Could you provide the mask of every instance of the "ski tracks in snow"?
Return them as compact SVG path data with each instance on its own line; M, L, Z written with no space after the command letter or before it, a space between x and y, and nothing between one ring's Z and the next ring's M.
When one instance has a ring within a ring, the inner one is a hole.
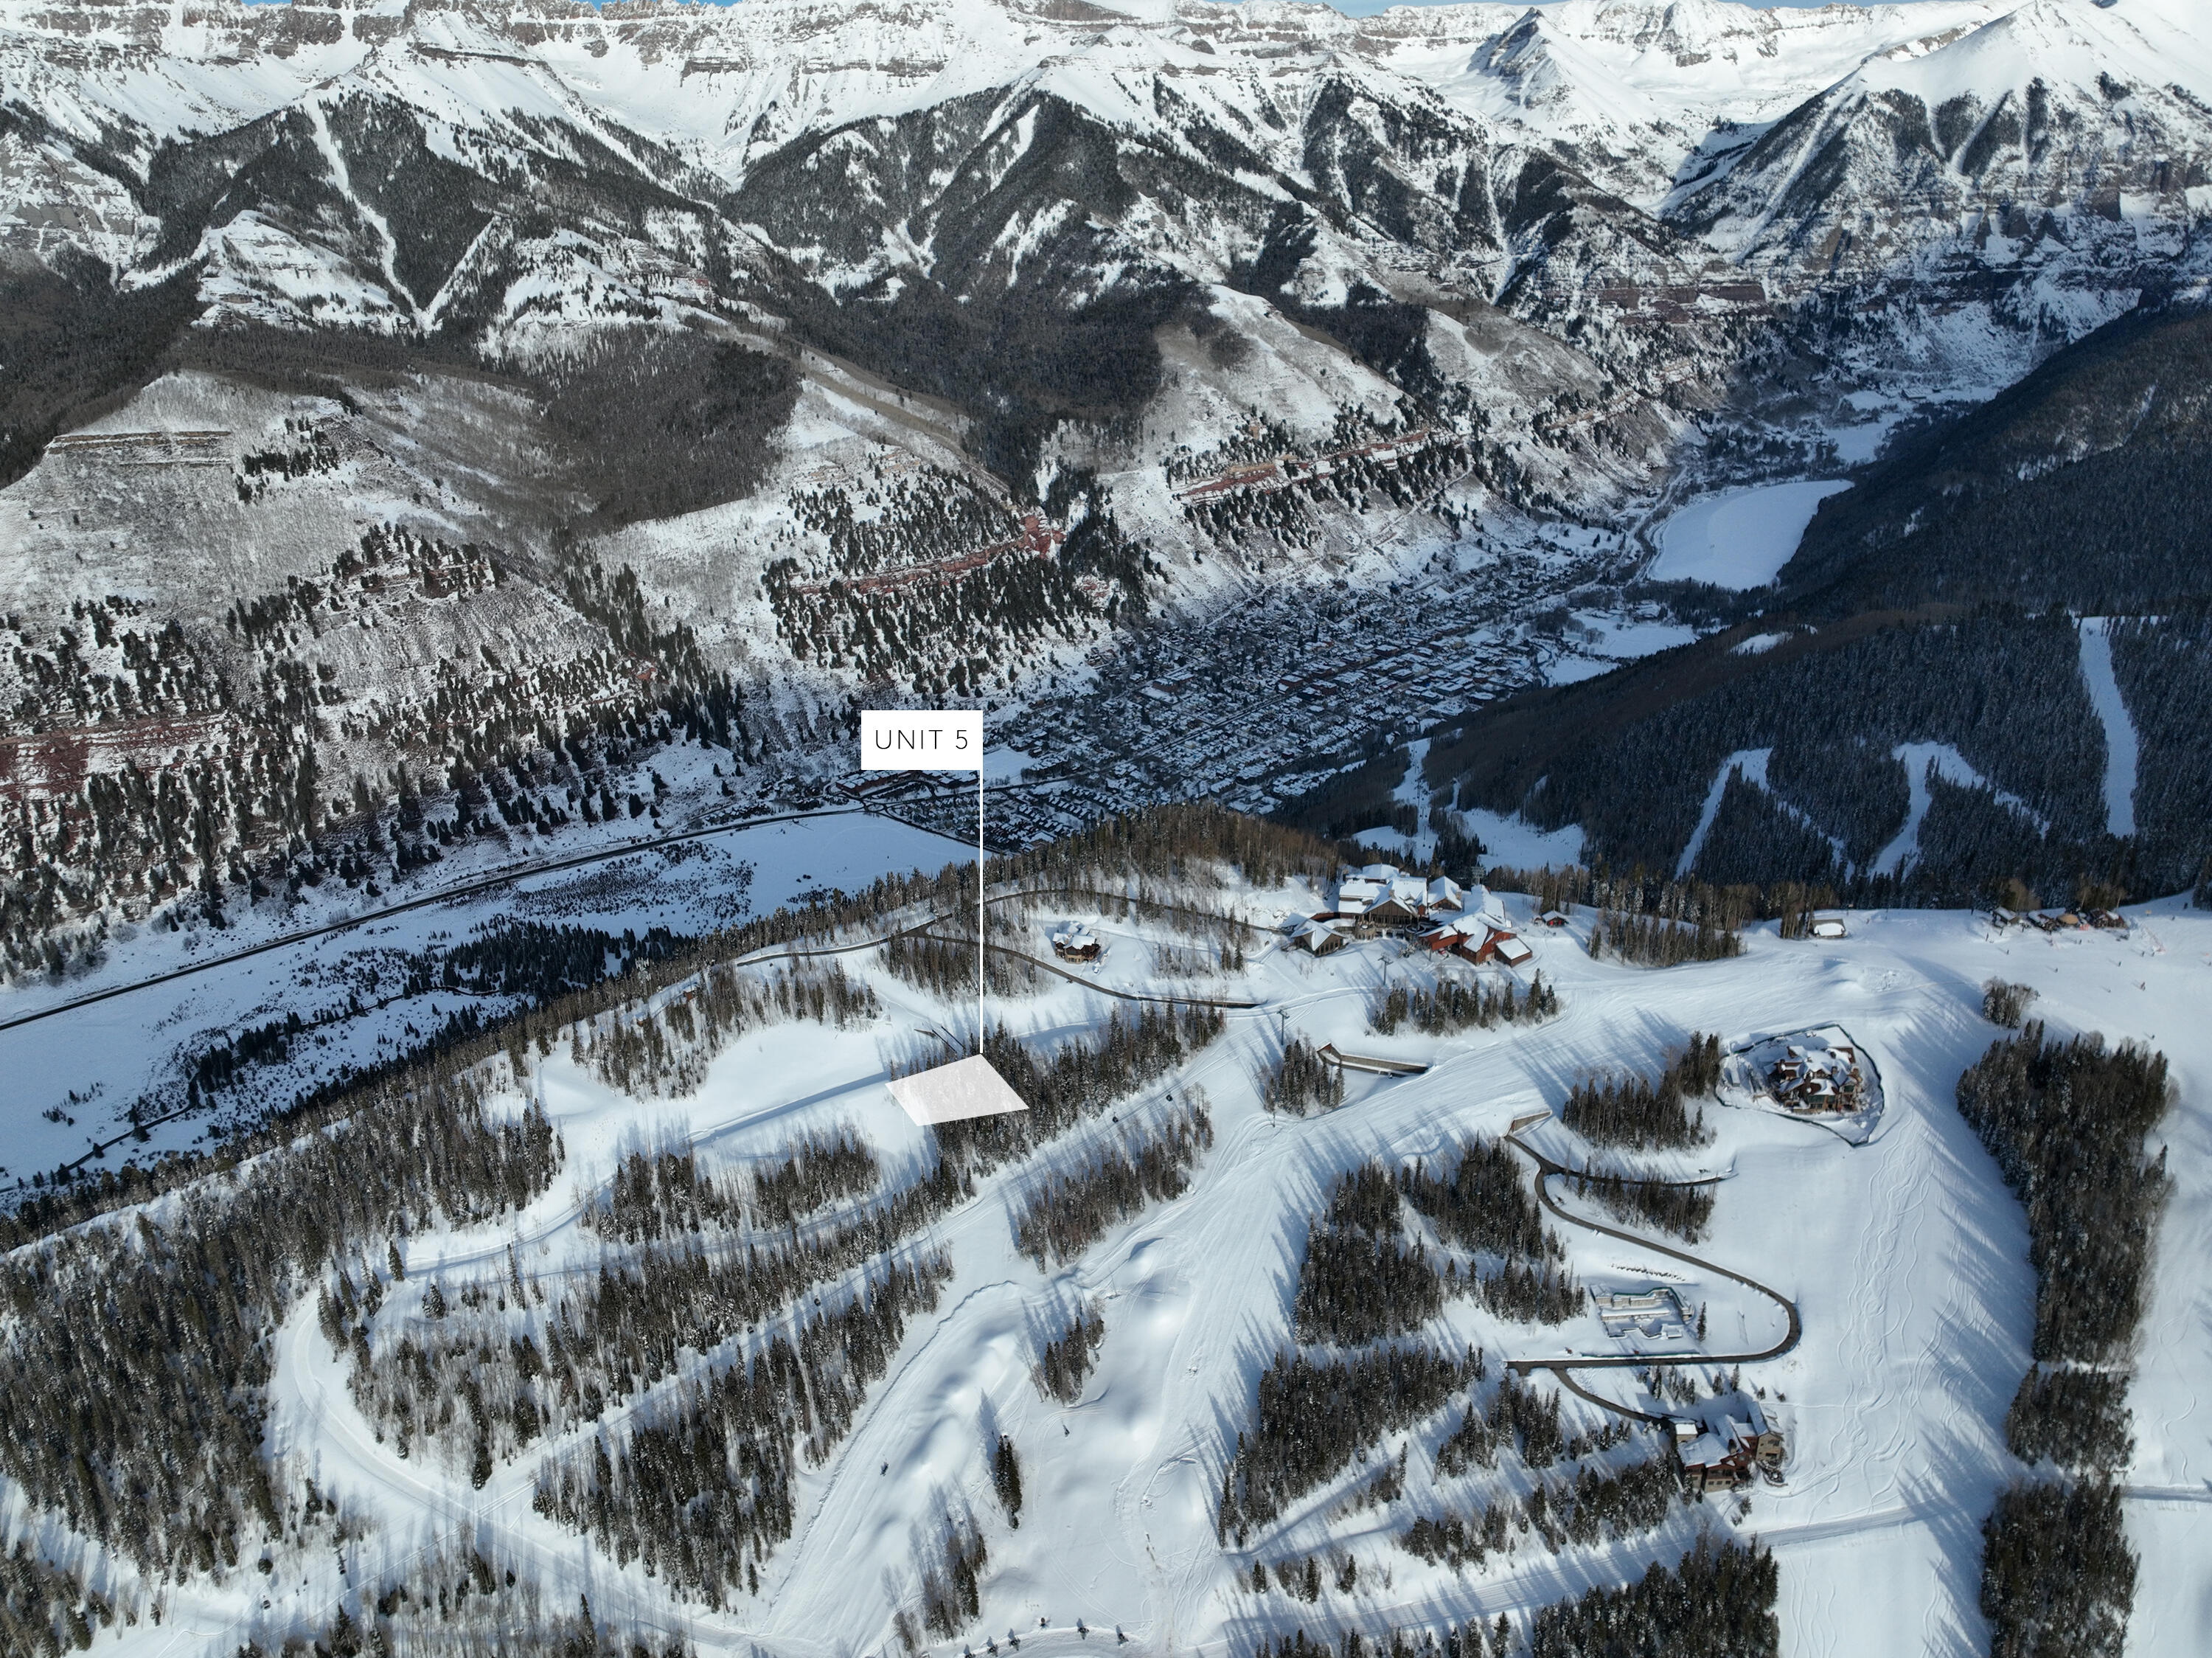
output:
M294 1618L325 1616L345 1599L349 1578L361 1570L393 1577L442 1547L497 1548L536 1567L547 1582L581 1582L595 1606L648 1631L694 1639L710 1633L629 1570L599 1557L590 1538L556 1531L533 1512L536 1456L500 1468L482 1490L471 1490L435 1466L427 1442L422 1462L401 1459L376 1433L351 1396L343 1361L327 1350L311 1298L301 1297L279 1330L268 1392L270 1410L266 1443L272 1455L297 1455L320 1488L365 1505L377 1517L378 1531L319 1566L270 1614L280 1628ZM214 1630L179 1633L222 1634L237 1628L235 1609Z

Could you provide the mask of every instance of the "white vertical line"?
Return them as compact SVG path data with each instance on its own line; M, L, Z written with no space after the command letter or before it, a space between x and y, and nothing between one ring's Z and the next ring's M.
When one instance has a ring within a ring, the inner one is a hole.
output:
M978 1055L981 1054L984 1047L986 984L984 964L984 883L985 864L984 826L984 771L980 755L977 770L978 783L977 848L978 851Z
M2103 784L2108 832L2116 837L2133 836L2136 831L2135 801L2138 780L2139 749L2137 733L2114 674L2109 618L2082 618L2079 624L2081 666L2092 704L2103 728L2107 745Z

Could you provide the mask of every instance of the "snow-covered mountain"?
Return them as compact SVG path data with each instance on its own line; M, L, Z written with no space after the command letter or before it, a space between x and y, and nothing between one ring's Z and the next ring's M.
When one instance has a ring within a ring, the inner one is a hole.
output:
M203 294L247 315L404 329L473 325L507 344L553 320L613 314L726 261L718 290L793 278L840 299L897 275L966 296L974 283L1036 283L1063 253L1081 259L1085 299L1172 278L1249 287L1282 266L1283 221L1312 224L1317 244L1295 262L1302 299L1326 303L1357 276L1411 299L1425 283L1541 324L1562 308L1603 318L1653 283L1723 289L1763 278L1773 297L1914 271L1927 256L1991 274L2117 263L2100 224L2119 226L2142 263L2180 257L2206 165L2212 58L2181 0L1952 0L1865 9L1758 10L1716 0L1405 8L1355 21L1319 6L935 1L893 6L763 0L729 7L534 5L85 7L14 0L4 9L9 246L48 263L72 247L141 281L196 254L209 262ZM578 234L581 181L640 197L613 243Z
M1947 300L2003 285L2021 319L2069 334L2136 286L2161 283L2189 249L2191 216L2209 199L2206 86L2212 75L2202 22L2183 9L2033 2L1935 51L1880 53L1767 129L1740 157L1683 183L1666 204L1668 220L1713 246L1735 265L1802 287L1840 281L1930 285Z
M471 778L657 708L693 731L738 732L733 759L805 752L862 688L1003 698L1102 650L1138 613L1201 615L1229 596L1424 579L1498 610L1633 564L1624 535L1684 481L1839 464L1922 401L1990 394L2143 297L2202 283L2212 183L2212 57L2185 0L1982 0L1772 12L1709 0L1401 8L1358 21L1318 5L1156 0L749 0L732 7L426 0L341 7L0 3L0 278L7 283L0 505L15 733L224 716L226 783L204 845L131 806L172 893L288 832L392 803L420 777ZM33 929L104 899L46 887ZM48 864L94 842L27 826ZM370 567L394 557L409 570L411 611ZM602 777L560 809L637 797ZM65 795L82 769L37 751ZM139 671L172 625L167 668Z
M2201 1647L2205 1192L2203 1094L2212 712L2201 479L2212 476L2212 42L2197 0L1964 0L1769 10L1709 0L1403 6L1366 19L1288 0L0 1L0 1059L16 1100L0 1190L0 1649L459 1654L1028 1655L1313 1658L1592 1650L1603 1627L1701 1625L1732 1652L2005 1643L2056 1605L2117 1653L2142 1560L2133 1652ZM1347 915L1340 837L1484 875L1440 951ZM1029 1114L920 1129L881 1083L940 1058L984 1001ZM978 779L854 770L861 706L982 704L991 752ZM1790 1044L1814 1038L1857 1108L1805 1136ZM987 924L965 862L987 809L997 849ZM1070 922L1105 944L1079 968L1050 948Z

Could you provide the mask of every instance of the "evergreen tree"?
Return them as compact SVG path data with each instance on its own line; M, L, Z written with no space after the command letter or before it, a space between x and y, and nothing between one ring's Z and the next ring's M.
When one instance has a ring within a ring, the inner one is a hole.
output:
M1023 1503L1022 1484L1018 1453L1012 1439L1001 1434L994 1449L991 1466L994 1487L1008 1516L1010 1526L1018 1529L1020 1511Z

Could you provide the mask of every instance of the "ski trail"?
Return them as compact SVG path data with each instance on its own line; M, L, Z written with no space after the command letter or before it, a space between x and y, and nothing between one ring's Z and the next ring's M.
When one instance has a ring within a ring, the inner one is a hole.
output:
M2106 748L2104 787L2108 832L2115 837L2129 837L2136 833L2134 800L2137 779L2138 741L2114 674L2107 618L2083 618L2079 625L2081 665L2092 701L2106 735Z
M1869 865L1870 873L1893 876L1918 856L1918 838L1932 799L1927 781L1929 771L1958 788L1988 789L1996 802L2026 817L2043 836L2050 832L2050 821L2020 796L1991 784L1948 743L1900 743L1891 751L1893 758L1904 764L1910 793L1910 807L1905 825Z
M397 273L395 262L399 245L387 219L356 191L351 182L349 168L328 124L327 113L319 99L308 99L304 107L313 124L316 143L331 173L335 185L376 234L380 242L380 270L395 303L404 308L419 326L426 323L424 314Z
M1926 779L1929 760L1921 752L1932 745L1900 745L1893 751L1893 756L1904 764L1911 797L1907 819L1895 837L1879 852L1871 868L1871 873L1881 875L1897 875L1906 863L1917 856L1919 834L1931 800Z
M1409 767L1392 798L1414 806L1418 814L1415 833L1412 838L1411 850L1414 856L1424 857L1433 852L1434 838L1429 791L1424 774L1425 759L1431 745L1431 739L1420 738L1408 744Z
M1764 789L1766 766L1772 748L1765 748L1736 751L1722 761L1706 795L1697 826L1678 861L1675 879L1686 879L1701 852L1724 796L1730 774L1741 769L1748 779Z
M713 1620L703 1619L637 1570L595 1554L588 1539L562 1532L532 1509L539 1457L522 1454L498 1470L481 1490L465 1490L426 1443L422 1459L402 1460L352 1399L344 1361L328 1350L310 1300L302 1296L276 1329L269 1391L269 1448L299 1459L318 1481L370 1512L381 1522L376 1533L311 1567L297 1588L287 1588L264 1630L283 1630L347 1600L354 1582L396 1576L466 1539L480 1548L495 1545L552 1582L574 1574L596 1607L651 1632L697 1641L717 1634ZM210 1629L179 1621L173 1637L186 1643L240 1627L234 1607ZM599 1430L594 1424L573 1436L578 1443ZM628 1418L639 1400L611 1415Z
M1759 787L1774 808L1802 828L1827 843L1838 865L1848 869L1850 862L1842 840L1823 830L1809 814L1777 792L1765 776L1768 751L1759 751L1755 763L1748 762L1744 766L1745 779Z

